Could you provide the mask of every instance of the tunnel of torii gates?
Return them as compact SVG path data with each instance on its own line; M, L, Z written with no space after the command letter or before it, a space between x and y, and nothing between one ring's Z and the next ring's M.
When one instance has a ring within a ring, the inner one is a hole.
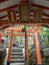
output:
M31 35L27 34L27 32L33 32L35 37L36 57L37 58L37 65L42 65L42 62L41 62L40 48L39 47L38 33L40 33L41 31L36 29L38 29L38 27L41 27L39 25L41 25L41 26L46 26L49 27L49 19L41 19L40 15L41 11L39 12L39 14L37 14L38 13L38 9L37 9L37 12L34 13L34 15L36 15L37 18L36 19L38 19L37 21L35 20L34 21L33 20L32 21L30 20L28 21L27 19L24 19L24 20L27 20L27 21L21 22L21 20L18 20L18 21L15 20L16 18L14 13L16 12L10 11L8 12L8 18L9 18L9 20L0 20L0 44L1 44L1 37L2 37L2 29L6 28L5 30L7 30L7 31L11 31L11 33L10 33L10 37L12 37L10 38L10 47L9 47L8 59L7 59L7 65L10 65L11 53L12 53L12 38L15 35L15 36L25 36L25 65L26 65L26 61L28 61L29 58L29 52L28 52L28 41L27 41L28 36L31 36ZM20 34L21 31L23 30L21 28L20 29L16 29L14 31L13 26L15 24L20 26L20 25L25 25L25 34ZM26 27L28 24L29 26L33 26L34 25L34 29L33 30L26 30ZM27 4L28 5L28 3L27 0L22 0L22 3L20 4L25 3L24 7ZM18 32L18 34L13 34L13 32L17 31ZM12 26L11 30L10 28L6 28L6 27L8 27L8 26ZM26 10L28 11L26 7L25 14L26 14ZM26 16L23 13L22 15ZM23 12L24 10L22 9ZM7 35L6 33L5 35ZM37 13L35 14L35 13ZM22 5L23 6L23 5ZM20 7L21 8L21 7ZM22 12L21 12L22 13ZM25 17L26 18L26 17ZM39 18L38 17L39 17ZM29 18L28 18L29 19ZM40 18L40 19L39 19ZM30 21L30 22L29 21ZM37 24L38 24L38 25ZM9 35L9 34L8 35Z

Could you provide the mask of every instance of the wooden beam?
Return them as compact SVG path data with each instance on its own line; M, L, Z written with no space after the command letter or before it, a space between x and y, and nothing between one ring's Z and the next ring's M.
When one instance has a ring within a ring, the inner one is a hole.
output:
M25 36L25 34L13 34L13 36ZM27 34L26 36L28 37L32 37L32 35ZM4 34L4 36L10 36L10 34Z
M10 28L5 28L6 31L12 31L13 30L15 32L21 32L23 30L20 28L13 28L13 29L9 27ZM32 30L26 30L26 32L35 32Z
M39 23L40 22L35 22L29 23L31 22L25 24L28 25L39 24L49 24L49 19L41 19L43 20ZM9 21L7 20L0 20L0 26L9 25L11 25ZM21 21L20 24L19 23L19 22L14 22L14 24L15 24L20 25L24 25L25 23L21 23Z
M0 9L0 13L1 12L5 11L10 10L17 7L18 5L17 4L9 7L3 8L5 9Z
M10 10L17 7L18 5L17 3L16 5L8 7L5 8L0 10L0 12L2 12L10 9ZM32 3L32 6L38 7L44 9L49 10L49 7L43 6L36 4ZM22 2L24 1L22 0L21 0ZM27 1L25 0L24 0L25 2Z
M1 20L9 16L7 15L2 16L0 18ZM42 13L44 14L41 15L45 15L43 16L49 17L49 14Z
M43 13L43 15L49 17L49 14Z
M49 10L49 7L43 6L38 4L32 3L32 6L40 8L47 10Z
M13 29L10 27L4 29L7 31L11 31L18 32L18 33L22 32L22 28L13 28ZM33 33L35 31L33 30L26 30L26 32L30 32ZM41 28L43 26L37 26L37 28ZM40 30L38 30L38 32L43 32Z
M0 20L0 26L2 26L7 25L5 26L10 25L9 21L7 20Z

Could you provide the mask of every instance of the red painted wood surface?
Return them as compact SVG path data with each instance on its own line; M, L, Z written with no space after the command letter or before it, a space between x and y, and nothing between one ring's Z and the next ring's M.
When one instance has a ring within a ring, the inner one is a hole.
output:
M35 42L36 52L37 60L37 64L41 64L41 58L39 45L38 35L37 28L35 25L34 27L35 33L34 31L35 38Z
M11 31L11 33L10 38L11 36L10 40L10 44L9 48L8 57L7 62L10 62L11 58L12 49L12 45L13 35L13 31Z

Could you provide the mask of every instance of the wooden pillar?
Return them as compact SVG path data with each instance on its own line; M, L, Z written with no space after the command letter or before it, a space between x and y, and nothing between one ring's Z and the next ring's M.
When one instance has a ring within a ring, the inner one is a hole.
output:
M13 31L11 31L11 35L10 38L11 36L10 41L9 51L8 54L7 65L10 65L11 56L12 50L12 43L13 35Z
M41 60L40 50L39 45L38 34L37 28L38 27L34 26L34 29L35 41L36 52L37 60L37 65L42 65Z
M2 34L2 30L0 30L0 43L1 45Z
M28 39L26 29L26 25L25 27L25 65L27 65L28 59L29 61L29 56L28 45Z

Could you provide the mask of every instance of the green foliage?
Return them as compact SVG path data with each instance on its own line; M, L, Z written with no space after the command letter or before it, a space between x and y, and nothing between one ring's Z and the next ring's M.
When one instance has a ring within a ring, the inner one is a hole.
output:
M49 47L49 42L46 41L44 44L45 44L48 49Z
M49 28L43 27L44 28L40 28L38 29L42 31L42 33L40 33L40 38L41 36L42 41L45 41L42 43L46 45L46 47L49 47Z
M49 57L47 58L48 57L43 57L42 60L42 65L49 65Z
M3 65L5 57L4 54L6 53L2 53L4 52L0 50L0 65Z
M36 58L35 49L30 49L30 53L29 58L28 65L32 65L36 64Z
M35 64L36 65L37 63L36 59L35 50L31 49L30 52L29 58L28 65L34 65ZM49 65L49 56L44 56L40 59L42 59L42 65Z

